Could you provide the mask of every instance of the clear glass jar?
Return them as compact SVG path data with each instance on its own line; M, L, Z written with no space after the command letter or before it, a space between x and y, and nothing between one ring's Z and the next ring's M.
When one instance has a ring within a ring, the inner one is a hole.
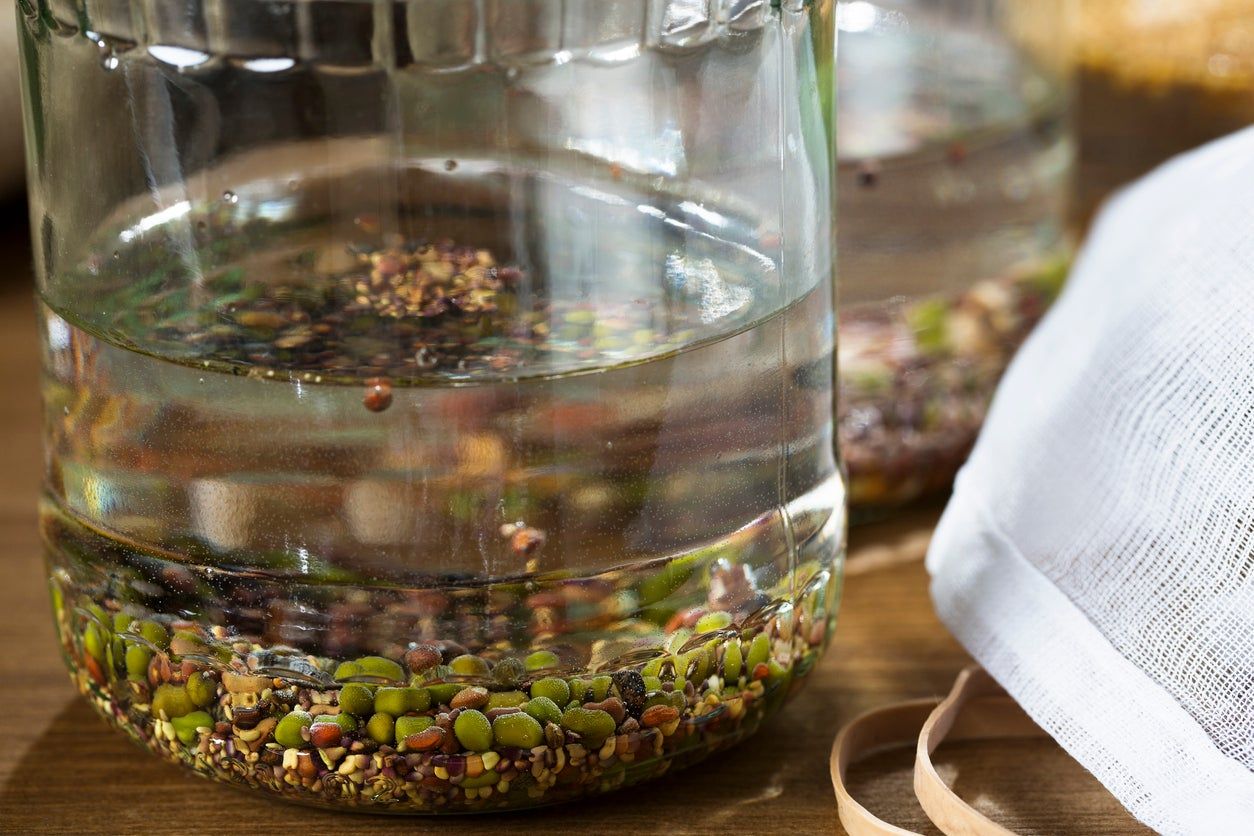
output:
M1073 147L1069 132L1063 4L1058 0L851 0L839 3L839 255L841 276L839 437L848 473L855 520L947 488L974 440L997 381L1017 347L1053 299L1063 279L1069 252L1066 211Z
M832 632L844 545L844 488L833 441L831 176L832 3L746 0L408 0L193 0L189 2L20 0L31 197L44 341L47 467L42 527L62 648L76 684L107 719L157 755L208 776L295 801L389 812L463 812L543 805L637 783L746 737L805 680Z
M1071 17L1073 52L1077 68L1077 120L1080 126L1078 200L1083 216L1090 216L1111 191L1143 175L1171 157L1254 123L1254 2L1250 0L1105 0L1099 3L1077 3L1077 13Z

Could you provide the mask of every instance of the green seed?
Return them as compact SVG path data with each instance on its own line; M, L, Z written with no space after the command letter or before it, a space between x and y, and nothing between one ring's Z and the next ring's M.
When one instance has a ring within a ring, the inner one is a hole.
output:
M571 678L569 681L569 687L570 699L576 700L581 702L590 698L591 685L589 680L578 678Z
M341 711L341 713L333 715L320 715L314 719L313 725L317 725L321 723L331 722L337 724L343 732L350 732L354 731L358 728L358 724L355 718L350 714Z
M490 710L496 708L522 706L528 699L527 695L521 691L490 692L485 709Z
M127 648L125 654L125 662L128 678L142 680L146 678L149 665L153 655L152 651L145 646L134 644L130 644Z
M661 679L656 676L644 676L642 677L646 691L660 691L662 683Z
M396 719L394 727L395 740L399 742L411 735L424 731L434 725L435 721L432 717L424 716L403 716Z
M212 728L214 724L212 716L204 711L194 711L184 716L172 719L171 723L180 741L185 745L192 745L198 738L197 728Z
M153 696L151 704L151 709L154 713L167 719L184 716L194 710L195 706L182 685L167 684L159 685Z
M155 647L164 650L169 648L169 636L167 631L163 625L152 621L143 621L138 623L138 630L132 629L132 632L137 632Z
M571 699L571 687L562 679L555 677L546 677L531 683L530 693L533 698L542 697L548 698L557 705L564 705Z
M590 684L593 692L594 700L599 702L606 699L613 684L612 677L605 675L593 677Z
M503 686L515 686L526 673L525 665L517 659L510 658L499 661L492 669L492 677L495 682Z
M723 660L724 676L725 682L734 683L740 678L743 660L743 654L739 640L732 640L726 646Z
M533 698L522 706L524 712L534 718L542 724L551 723L561 723L562 711L554 701L547 697L541 696Z
M467 777L463 778L459 786L465 788L480 788L494 785L500 782L501 778L494 770L484 772L484 773L473 778Z
M122 632L126 631L134 620L132 616L124 612L116 612L113 617L113 628L115 632Z
M204 672L195 672L188 680L185 686L189 697L196 706L202 708L211 704L217 696L217 683Z
M532 672L539 670L557 667L560 663L560 659L555 653L545 650L533 652L524 659L525 671Z
M669 657L666 656L658 656L646 663L641 670L642 676L647 678L651 677L655 678L659 677L663 667Z
M429 708L431 703L431 695L426 689L412 688L382 687L376 693L374 699L374 710L395 716L399 716L411 711L423 711Z
M658 690L647 692L645 703L645 709L657 705L670 705L669 694Z
M106 642L102 628L96 622L89 622L84 629L82 641L84 652L99 662L105 662L105 646Z
M477 656L467 654L456 657L450 661L450 667L453 673L463 676L486 676L489 672L489 666L487 661Z
M567 709L563 714L561 724L566 728L579 734L587 745L597 747L604 743L605 739L614 733L616 725L612 716L605 711L576 707Z
M464 689L464 685L457 683L440 683L442 684L431 685L426 688L430 695L433 703L440 705L448 705L455 695Z
M702 616L696 623L695 628L697 633L705 633L723 629L729 626L732 622L732 617L730 613L724 612L711 612Z
M278 723L274 731L274 737L275 741L286 748L301 748L309 744L302 735L301 730L312 726L313 718L309 713L302 710L294 710L282 718Z
M759 633L752 639L745 663L748 671L752 672L758 664L766 663L770 655L770 641L769 636L765 633Z
M374 711L374 697L371 691L367 686L357 683L351 683L343 686L339 695L339 704L341 711L364 717L369 716Z
M704 648L697 648L685 654L682 667L677 668L687 678L697 682L703 681L708 677L711 666L711 656Z
M521 712L497 717L492 724L492 729L497 745L517 747L525 749L531 749L542 744L544 740L544 734L542 724L527 713Z
M358 676L370 677L395 681L405 681L404 671L398 663L385 657L373 656L366 656L350 662L343 662L337 668L334 674L336 680L341 681Z
M482 752L491 749L493 742L493 732L491 724L483 713L477 710L469 709L461 712L454 723L454 731L457 738L464 748L477 752Z
M395 723L394 716L380 712L371 716L366 726L366 733L371 739L380 744L389 744L393 742L393 735Z

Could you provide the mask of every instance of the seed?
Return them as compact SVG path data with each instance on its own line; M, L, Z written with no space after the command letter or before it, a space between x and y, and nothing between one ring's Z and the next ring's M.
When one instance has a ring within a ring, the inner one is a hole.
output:
M541 723L560 723L562 715L561 710L553 700L546 696L534 697L522 706L523 711Z
M385 657L373 656L366 656L353 661L341 663L335 670L334 677L337 681L343 681L355 677L368 677L396 681L401 681L405 680L404 672L399 664Z
M179 740L185 745L190 745L195 742L198 736L197 728L213 728L213 718L205 711L195 711L186 715L172 719L171 723Z
M322 749L332 748L340 745L342 738L343 731L336 722L320 722L313 724L310 728L310 742L316 747Z
M643 676L638 672L631 669L614 673L611 677L619 693L627 712L634 716L638 716L643 709L647 690Z
M282 718L275 729L274 734L275 741L286 748L302 748L306 742L304 737L301 733L302 729L309 728L314 720L308 712L301 710L294 710Z
M446 733L444 729L437 726L432 726L424 730L406 737L404 741L405 748L410 751L423 752L432 750L439 746L444 740Z
M434 727L435 722L434 718L423 716L404 716L396 718L394 729L395 740L401 741L425 731L430 728Z
M609 735L614 733L616 724L612 716L605 711L576 707L571 707L564 712L562 718L562 724L565 728L578 734L590 746L599 747Z
M165 719L171 719L191 713L195 707L184 686L166 683L159 686L154 694L151 704L151 708L154 714Z
M728 684L735 683L739 678L742 667L742 650L739 640L732 640L726 644L723 660L723 667L724 679Z
M665 725L678 719L680 713L675 708L665 705L655 705L643 711L640 722L647 727L656 727Z
M498 708L517 707L523 705L528 699L527 695L521 691L505 691L503 692L494 692L489 695L486 705L488 709Z
M524 665L527 672L534 672L534 671L557 667L560 663L559 657L551 651L543 650L531 653L524 659Z
M745 662L746 667L751 671L756 671L757 666L766 662L770 654L770 641L769 636L765 633L758 633L753 639L746 657Z
M313 756L309 751L299 751L296 757L296 770L299 775L304 778L309 779L315 778L318 773L318 768Z
M502 746L511 746L528 749L541 745L545 739L542 724L526 713L517 713L497 718L492 724L492 729L497 745Z
M489 672L489 666L486 660L470 654L463 654L451 660L450 667L453 673L463 676L486 676Z
M206 672L197 672L188 678L185 688L190 699L197 707L204 707L213 702L217 695L217 684Z
M755 681L760 681L767 678L770 673L770 667L765 663L759 663L752 668L752 679Z
M526 668L522 662L513 658L508 658L500 661L492 668L492 679L501 686L514 686L522 679L526 672Z
M365 717L373 713L374 699L373 695L367 686L356 683L352 683L344 685L339 694L339 704L341 711Z
M146 677L147 669L154 653L146 647L136 644L128 644L125 653L125 665L128 677L133 680L142 680Z
M727 612L710 612L700 617L695 624L695 631L699 634L711 632L726 628L731 624L732 620L731 614Z
M557 677L545 677L531 684L530 693L533 698L546 697L559 706L564 705L571 700L571 688L565 680Z
M389 714L378 712L371 716L366 726L366 732L370 739L380 744L389 744L393 742L394 718Z
M471 709L477 709L486 705L489 701L489 692L484 688L476 686L471 686L462 689L452 699L449 704L451 708L458 709L464 708Z
M439 649L429 644L420 644L406 652L404 659L406 665L411 673L419 673L427 670L441 663L442 655Z
M390 687L382 687L376 693L374 699L374 710L395 716L399 716L409 711L426 711L431 705L431 695L426 689L409 687L404 688Z
M591 710L599 710L609 714L614 720L616 725L622 722L626 714L625 707L620 699L613 697L609 697L599 702L593 702L585 703L584 708Z
M384 411L391 406L393 399L392 388L390 382L383 378L372 378L366 381L367 390L363 398L363 405L369 410L376 413Z
M493 739L492 725L484 714L474 709L468 709L461 712L457 717L454 723L454 731L458 741L468 750L479 752L486 751L492 747Z

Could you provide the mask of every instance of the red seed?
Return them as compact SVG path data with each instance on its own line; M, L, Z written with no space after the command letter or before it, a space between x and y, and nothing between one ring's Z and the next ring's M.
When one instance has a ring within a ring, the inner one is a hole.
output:
M316 747L321 749L332 748L340 745L342 738L342 728L335 722L321 722L313 725L310 730L310 740Z
M363 398L363 405L372 412L382 412L391 406L393 399L392 388L390 382L382 378L372 378L366 381L367 391Z
M752 673L752 679L760 681L768 677L769 675L769 667L764 663L758 663L755 667Z

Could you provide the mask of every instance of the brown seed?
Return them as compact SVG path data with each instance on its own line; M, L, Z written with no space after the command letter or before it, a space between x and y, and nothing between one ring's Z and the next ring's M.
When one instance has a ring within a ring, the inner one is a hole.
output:
M674 721L679 718L679 711L673 707L666 705L654 705L644 711L641 718L641 723L647 727L658 727Z
M766 678L769 674L769 667L764 663L758 663L752 671L752 679L760 681Z
M367 390L363 398L363 405L372 412L382 412L391 406L393 399L392 388L390 382L383 378L371 378L366 381Z
M485 688L477 686L470 686L459 691L450 701L450 708L457 709L479 709L489 701L489 693Z
M404 662L411 673L419 673L427 670L442 662L442 655L439 649L429 644L421 644L406 652L404 656Z
M298 774L305 778L311 779L316 777L318 773L317 765L311 753L303 750L297 753L297 763L296 770Z
M615 697L610 697L600 702L589 702L584 704L584 709L604 711L612 716L616 725L623 722L626 713L625 708L621 700Z
M418 752L425 752L436 748L444 742L446 735L445 730L438 726L432 726L420 732L408 736L403 740L407 750Z
M310 730L310 740L313 745L321 749L332 748L341 744L342 737L342 729L336 722L323 722L314 724Z
M486 711L485 714L490 721L494 720L498 717L521 712L521 709L517 707L498 707Z
M84 665L93 680L102 687L106 685L107 681L103 670L99 663L94 658L89 655L84 655Z

